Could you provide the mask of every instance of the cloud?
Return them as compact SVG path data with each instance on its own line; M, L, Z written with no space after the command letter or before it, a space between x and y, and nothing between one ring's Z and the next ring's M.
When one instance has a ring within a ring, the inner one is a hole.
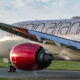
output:
M24 0L24 2L32 4L41 3L42 3L46 4L47 2L47 4L51 2L53 0Z
M55 2L51 5L58 7L56 6L60 7L63 7L64 4Z
M27 3L32 4L36 1L34 0L22 0Z
M15 0L17 1L13 4L16 5L18 7L23 7L24 5L23 1L21 0Z
M39 0L41 1L37 0L39 2L43 2L41 3L48 4L50 3L54 0Z
M20 21L29 20L35 20L39 19L37 20L46 19L54 19L65 18L69 18L73 16L78 15L79 17L80 13L79 9L80 7L80 1L78 0L73 0L75 1L71 0L0 0L0 21L2 22L11 23Z

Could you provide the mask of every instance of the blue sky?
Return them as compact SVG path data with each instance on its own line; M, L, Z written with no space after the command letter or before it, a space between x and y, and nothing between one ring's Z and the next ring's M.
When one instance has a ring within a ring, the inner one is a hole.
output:
M22 21L35 20L44 20L49 19L47 20L54 19L58 19L63 18L61 19L67 18L71 18L73 16L80 16L80 9L79 11L80 5L80 0L0 0L0 22L8 23L12 24L11 23Z

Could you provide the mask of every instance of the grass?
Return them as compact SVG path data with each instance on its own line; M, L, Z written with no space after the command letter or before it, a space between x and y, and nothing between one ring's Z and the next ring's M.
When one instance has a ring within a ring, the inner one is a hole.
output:
M55 60L53 61L52 61L51 65L47 68L45 69L50 70L71 70L76 71L74 70L80 71L80 62L72 61L65 61ZM2 58L0 58L0 68L3 68L8 67L9 64L4 63ZM4 78L0 78L0 80L34 80L32 79L18 79ZM47 79L42 79L45 80L49 80ZM37 79L36 78L36 80L37 80ZM40 78L40 80L41 80L41 79Z
M52 64L47 68L45 69L52 70L71 70L76 71L74 70L80 71L80 62L74 61L63 61L56 60L52 61Z
M80 62L74 61L65 61L55 60L53 61L52 61L51 65L47 68L45 69L50 70L71 70L76 71L74 70L80 71ZM0 68L5 68L9 66L9 64L4 63L2 58L0 58Z
M2 58L0 58L0 68L5 68L9 66L9 64L5 63L4 63Z

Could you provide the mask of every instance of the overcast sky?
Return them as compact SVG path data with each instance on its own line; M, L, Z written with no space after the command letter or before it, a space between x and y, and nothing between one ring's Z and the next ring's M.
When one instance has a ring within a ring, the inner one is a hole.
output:
M80 16L80 0L0 0L0 22L8 23L12 24L11 23L22 21L35 20L45 20L54 19L67 18L71 18L73 16Z

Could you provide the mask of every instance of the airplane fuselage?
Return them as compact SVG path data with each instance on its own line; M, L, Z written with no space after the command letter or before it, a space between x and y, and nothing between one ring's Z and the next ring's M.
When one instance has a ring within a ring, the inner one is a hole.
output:
M21 22L13 24L13 25L18 27L25 28L27 30L31 30L27 32L29 33L27 34L30 34L30 31L35 31L41 33L43 33L48 34L52 36L56 36L66 39L80 42L80 19L73 19L75 20L69 19L71 20L49 20L35 21L29 21ZM10 33L6 32L2 30L0 30L0 57L6 58L4 57L9 57L10 52L11 50L16 44L23 43L27 42L27 40L25 39ZM42 36L40 36L36 35L36 37L40 39ZM35 33L37 34L39 33Z
M50 20L36 21L31 21L25 22L27 21L18 23L13 24L13 25L23 28L34 31L37 31L38 32L47 34L60 37L65 38L71 40L79 41L80 43L80 36L79 38L80 34L80 19L72 19L74 20L70 19L68 20Z

